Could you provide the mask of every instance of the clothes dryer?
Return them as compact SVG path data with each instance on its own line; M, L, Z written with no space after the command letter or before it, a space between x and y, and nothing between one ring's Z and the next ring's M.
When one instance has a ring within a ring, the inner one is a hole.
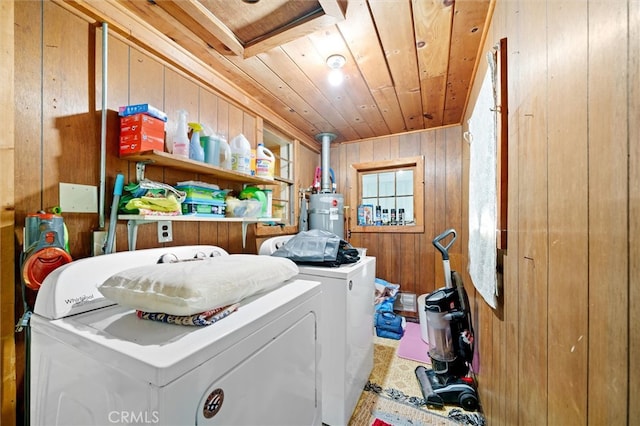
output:
M296 278L321 282L322 292L322 310L320 323L321 349L320 369L322 376L322 423L333 426L347 425L373 367L374 305L376 257L364 256L356 263L343 265L339 267L326 267L299 265L300 273ZM280 236L268 239L260 246L259 255L270 255L292 236Z
M32 425L99 425L132 424L181 425L321 425L320 373L318 369L320 352L317 331L321 300L320 283L301 279L290 280L275 290L243 300L237 311L217 323L204 327L183 326L139 319L134 311L104 299L97 289L98 285L115 272L144 264L154 263L167 252L181 259L190 259L203 252L207 255L227 255L222 249L211 246L188 246L117 253L74 261L52 272L42 284L31 320L30 416Z

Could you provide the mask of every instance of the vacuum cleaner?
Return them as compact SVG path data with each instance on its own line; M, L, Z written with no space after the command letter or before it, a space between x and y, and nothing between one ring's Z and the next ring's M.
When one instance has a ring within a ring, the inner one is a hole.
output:
M473 358L473 330L467 295L460 275L450 269L448 250L456 239L456 230L450 229L434 238L433 244L442 255L445 279L445 286L427 295L424 304L426 315L429 344L430 369L424 366L419 366L414 370L427 406L433 408L442 408L447 404L460 406L469 411L474 411L479 407L475 380L471 374L470 364ZM451 237L447 244L443 246L443 241Z

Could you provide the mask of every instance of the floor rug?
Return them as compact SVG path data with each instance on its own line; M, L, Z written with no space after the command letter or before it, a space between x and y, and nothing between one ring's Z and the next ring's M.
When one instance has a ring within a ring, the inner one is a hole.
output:
M441 410L430 409L426 407L420 386L415 374L415 367L426 364L398 357L397 352L400 341L396 340L374 337L374 365L368 381L354 410L349 426L371 426L377 420L396 426L402 426L428 424L445 425L468 425L481 426L485 424L484 418L480 412L467 412L455 406L448 406ZM449 423L439 423L447 420Z
M373 392L365 391L359 401L357 409L349 422L349 426L369 426L375 424L376 420L395 426L424 426L428 425L451 426L459 426L460 424L454 420L437 413L428 412L414 407L379 395Z
M407 322L404 334L400 340L397 352L397 356L403 358L423 363L427 363L430 364L430 360L428 355L429 345L422 340L420 324L412 322Z

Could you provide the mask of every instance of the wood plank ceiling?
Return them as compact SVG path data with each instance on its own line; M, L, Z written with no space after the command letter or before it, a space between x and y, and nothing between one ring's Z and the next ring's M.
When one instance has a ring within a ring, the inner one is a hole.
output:
M335 132L337 142L354 140L461 123L476 62L484 57L478 50L495 0L166 0L102 0L134 21L143 21L194 55L312 139L321 132ZM326 60L332 54L342 55L345 59L343 84L335 88L328 81L329 67ZM71 5L85 2L68 0Z

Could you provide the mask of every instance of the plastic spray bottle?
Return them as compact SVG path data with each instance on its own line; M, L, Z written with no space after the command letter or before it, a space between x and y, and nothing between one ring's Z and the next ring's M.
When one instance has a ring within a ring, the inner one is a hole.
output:
M203 130L203 126L199 123L190 122L188 123L189 127L193 130L192 132L189 150L189 158L196 161L204 162L205 160L204 150L202 146L200 141Z
M189 142L187 124L187 112L184 110L178 110L178 118L176 131L173 138L173 147L172 152L174 155L186 158L189 158Z

